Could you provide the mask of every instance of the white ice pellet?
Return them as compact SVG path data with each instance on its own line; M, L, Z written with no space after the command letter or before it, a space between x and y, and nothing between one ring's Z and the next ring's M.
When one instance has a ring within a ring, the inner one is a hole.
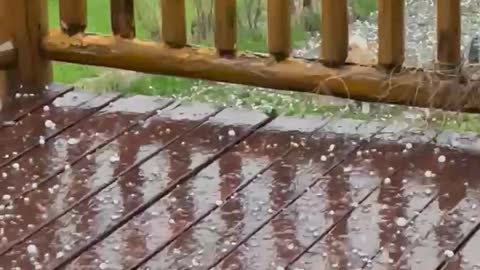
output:
M444 254L447 258L452 258L454 256L454 252L451 250L446 250L445 249Z
M328 158L324 155L322 155L320 159L322 160L320 161L326 161L327 159Z
M4 194L2 197L3 200L7 201L11 199L11 195L8 194Z
M400 217L396 219L396 222L397 226L401 227L405 227L408 223L408 220L402 217Z
M57 259L59 259L63 257L64 255L65 254L61 251L59 251L58 253L57 251L56 258Z
M71 139L68 139L67 143L70 145L75 145L79 143L79 139L73 138L69 138Z
M3 178L7 178L8 176L9 175L5 172L3 172L2 175Z
M220 206L224 203L223 202L222 200L218 200L214 203L218 206Z
M50 107L46 105L43 107L44 112L45 111L49 111L50 109Z
M432 190L428 188L425 190L425 194L427 195L431 195L432 194Z
M112 155L110 158L110 162L113 163L118 162L120 159L118 155Z
M29 244L27 247L27 251L30 256L36 256L38 255L38 251L37 247L33 244Z
M54 129L56 125L53 121L50 120L46 120L45 123L45 127L52 129Z
M228 135L232 137L235 136L236 136L236 134L235 130L231 129L228 131Z
M391 179L387 177L387 178L384 179L384 184L387 185L391 184Z
M19 170L20 168L20 167L19 163L13 163L12 166L14 169Z
M39 143L40 145L44 145L46 141L45 142L45 137L41 136L39 138Z
M427 170L424 175L428 178L429 178L433 177L433 175L432 171L428 170Z
M413 147L412 143L408 143L404 146L406 146L406 149L412 149Z
M335 145L333 144L332 143L329 147L328 151L331 152L335 149Z
M442 155L438 157L438 162L441 163L445 163L446 161L446 157L443 155Z

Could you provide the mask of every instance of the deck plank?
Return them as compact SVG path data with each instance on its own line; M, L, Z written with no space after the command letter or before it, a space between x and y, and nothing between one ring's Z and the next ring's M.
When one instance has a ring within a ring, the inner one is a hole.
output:
M113 141L101 147L94 152L82 158L68 170L56 176L40 186L29 186L34 190L22 198L11 202L11 206L1 211L3 217L10 217L4 220L9 225L16 225L5 228L2 248L0 254L4 254L9 251L15 246L33 235L46 225L54 221L75 206L80 200L90 197L113 182L121 175L140 166L148 156L160 151L184 134L199 125L218 112L218 108L202 105L180 105L165 109L158 114L148 119L141 125L124 133Z
M4 125L0 125L0 129L9 125L8 122L15 122L26 116L28 114L35 110L44 106L51 103L55 99L73 90L73 87L67 86L66 85L52 84L47 91L42 92L42 94L33 96L33 97L28 95L16 97L4 107L2 109L0 112L0 123L7 123Z
M382 174L388 173L388 167L378 168L382 164L390 164L401 163L404 158L400 155L392 155L391 146L378 139L375 135L366 146L361 144L355 154L353 159L348 159L337 166L316 182L314 186L295 202L273 218L245 243L237 244L237 248L216 265L221 268L237 268L240 261L242 267L237 269L274 269L286 267L294 258L302 255L305 249L320 237L324 236L332 227L354 208L353 203L357 204L370 197L382 180ZM378 138L385 135L378 134Z
M459 245L475 226L478 219L478 210L469 206L478 204L479 197L475 190L478 190L478 182L472 179L478 179L479 173L477 169L480 156L441 147L429 146L424 151L424 158L411 167L408 173L412 179L428 179L429 185L425 187L433 196L429 203L413 217L409 226L394 233L385 233L382 238L384 243L383 249L373 260L373 269L383 269L390 264L400 269L437 269L446 257L444 253L448 251L455 252ZM431 178L424 176L427 170L432 172L435 176ZM445 163L438 162L438 156L443 156L447 159Z
M455 257L447 261L445 265L441 270L459 270L476 269L480 269L480 259L478 253L480 249L480 231L476 231L476 232L470 239L463 248L459 251Z
M139 263L146 257L172 242L186 230L218 207L217 203L228 199L249 183L257 175L270 168L275 161L289 153L293 149L292 142L300 143L310 132L324 125L330 119L316 117L312 119L301 119L280 117L226 153L191 179L176 188L167 196L163 198L153 205L142 214L128 222L113 234L88 250L65 268L72 269L86 267L90 261L98 261L99 265L104 264L113 269L127 269ZM139 245L132 245L132 239Z
M233 116L239 114L226 109L210 119L205 123L168 146L158 154L150 156L141 166L131 170L120 177L107 188L102 190L76 205L70 212L49 224L27 240L27 242L15 247L0 259L0 265L12 263L8 258L13 255L22 253L28 243L33 243L41 250L50 254L57 254L63 252L62 256L57 256L44 265L48 268L55 268L74 259L85 249L99 241L125 222L148 206L178 184L190 173L195 173L198 167L208 162L218 154L224 151L226 147L230 147L247 135L268 118L264 114L245 112L240 114L242 119L234 120ZM177 170L166 175L149 174L152 168L158 167L158 162L166 162L170 166L177 168ZM25 256L16 260L22 265L32 267L31 259ZM179 154L186 149L193 151L198 154L190 159L186 156ZM122 203L107 203L113 198L118 198ZM137 153L129 151L130 162L134 159L131 155ZM60 229L70 224L68 232ZM235 130L235 135L228 135L231 130ZM143 196L130 195L140 192ZM160 176L164 176L165 179L156 179ZM221 133L225 137L218 137ZM215 137L220 141L216 143ZM66 249L67 244L70 248Z
M242 190L233 198L223 203L221 207L217 209L170 245L166 247L148 262L141 266L142 269L149 268L181 269L191 267L206 269L224 256L242 240L249 237L279 210L292 202L300 194L350 152L357 148L363 137L344 137L333 131L352 129L366 124L361 121L350 121L341 119L330 123L311 137L305 142L306 148L300 147L277 162L271 168L255 178L253 182ZM223 220L228 220L228 228L222 229L221 225ZM321 153L325 153L326 160L323 160ZM369 132L376 132L377 127Z
M5 191L2 195L8 195L12 201L30 191L33 183L37 186L42 184L51 178L67 169L73 165L88 154L95 151L99 147L113 140L153 114L158 110L163 108L172 102L170 100L162 99L155 99L148 97L137 96L135 97L125 98L115 101L90 117L84 119L77 124L47 141L42 145L33 149L28 154L20 156L15 162L19 167L19 169L9 166L0 169L0 173L2 181L0 181L0 189ZM18 179L24 179L24 181L18 181Z
M64 95L55 99L48 109L44 108L39 108L20 120L13 126L0 129L0 144L5 147L0 148L0 168L8 165L16 167L19 165L13 162L26 152L41 145L40 140L47 141L77 123L93 114L106 106L111 102L119 98L119 95L113 94L100 95L84 92L69 92Z

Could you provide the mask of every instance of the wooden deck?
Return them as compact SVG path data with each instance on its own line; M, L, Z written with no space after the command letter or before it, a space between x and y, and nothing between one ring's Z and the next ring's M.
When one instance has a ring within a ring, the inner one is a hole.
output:
M258 112L183 103L160 98L142 97L125 97L78 92L58 85L51 88L44 96L20 97L0 114L0 239L0 269L298 269L480 269L480 207L480 153L473 151L462 151L455 145L462 144L468 149L478 149L479 138L461 136L383 115L381 108L368 120L347 119L342 109L329 115L302 118L286 117L273 118Z

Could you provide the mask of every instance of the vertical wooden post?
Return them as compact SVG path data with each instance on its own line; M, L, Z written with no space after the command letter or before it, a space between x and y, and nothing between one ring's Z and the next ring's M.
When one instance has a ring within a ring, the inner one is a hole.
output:
M343 65L348 55L348 15L347 0L321 0L322 6L322 44L321 49L322 55L322 59L326 65L333 66Z
M290 13L290 0L268 0L267 6L268 20L268 46L270 54L274 56L278 60L282 60L290 55L291 49L291 36Z
M454 67L460 64L461 58L461 48L460 44L461 40L461 7L460 0L436 0L437 22L437 59L440 65L446 67Z
M236 0L215 0L214 5L215 27L215 45L220 55L224 55L225 56L230 55L234 55L236 50L237 32L237 27Z
M13 14L11 23L14 27L13 31L15 46L17 50L16 77L15 88L20 92L40 93L44 88L52 82L52 67L50 62L44 56L41 49L41 42L44 36L48 34L48 0L16 0L14 1L8 1L9 11Z
M135 38L135 28L134 5L133 0L110 0L111 4L111 20L112 30L113 34L127 39L131 39Z
M160 0L161 6L161 13L162 35L163 39L165 43L172 47L183 47L187 44L186 31L185 0Z
M379 65L385 68L390 69L401 67L404 61L405 44L404 37L404 16L405 0L378 0L378 41L379 39L378 61Z
M9 6L8 5L9 0L0 0L0 47L4 47L12 45L13 47L13 41L12 37L11 24L9 21L13 20L12 13L8 11ZM6 101L11 94L10 76L9 71L0 69L0 111Z
M87 4L86 0L60 0L60 24L61 28L64 33L69 35L73 35L84 32L87 26Z

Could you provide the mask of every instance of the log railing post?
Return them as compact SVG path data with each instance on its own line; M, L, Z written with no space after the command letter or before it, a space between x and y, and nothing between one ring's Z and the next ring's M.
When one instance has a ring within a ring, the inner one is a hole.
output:
M321 53L322 59L326 65L335 66L343 65L348 55L348 15L347 0L320 0L322 4L322 32L321 36L322 38Z
M122 38L131 39L135 38L135 25L134 8L134 4L133 0L111 0L111 19L112 31L114 35L122 37Z
M290 0L268 0L267 10L268 14L268 46L270 54L278 60L282 60L290 55L291 47L291 36L290 13Z
M60 25L63 32L69 35L73 35L84 32L87 26L87 4L86 0L60 0Z
M186 29L185 0L160 0L161 8L161 19L162 33L163 41L170 46L175 48L180 47L184 47L187 42Z
M48 33L48 0L17 0L13 1L7 0L8 12L11 12L9 24L12 26L12 35L17 53L15 71L16 75L13 84L13 91L35 93L39 93L45 89L52 81L52 67L50 61L44 57L41 47L42 40Z
M11 24L8 22L13 19L11 12L8 12L8 2L11 0L0 0L0 58L4 57L2 52L6 51L9 47L13 47L12 33L11 28ZM2 70L2 66L0 66L0 111L8 97L11 93L11 72L7 70ZM1 59L0 63L3 62Z
M378 64L387 69L397 69L401 67L404 61L405 44L404 37L404 14L405 0L378 0L378 40L379 44L378 57Z
M215 0L214 5L215 27L215 46L219 54L225 56L234 55L236 50L237 34L236 0Z
M437 24L437 60L442 68L450 68L458 66L461 61L461 5L460 0L436 0Z

